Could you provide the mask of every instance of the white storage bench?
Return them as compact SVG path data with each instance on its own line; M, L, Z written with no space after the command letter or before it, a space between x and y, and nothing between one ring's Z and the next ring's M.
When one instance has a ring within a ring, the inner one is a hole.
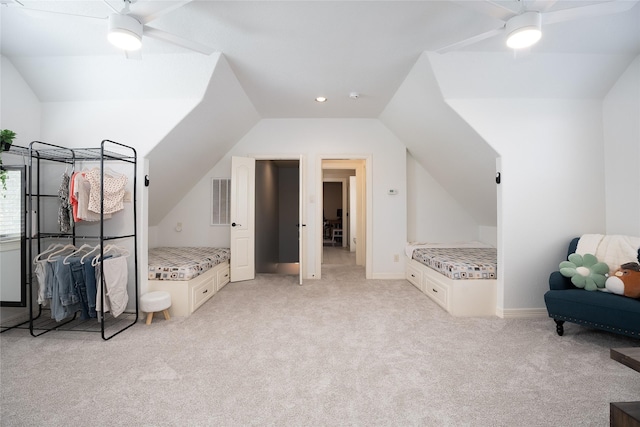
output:
M493 279L479 279L453 280L414 260L406 258L406 279L439 305L454 316L496 316L496 303L497 281Z
M148 291L165 291L170 293L172 303L169 311L171 316L188 316L201 306L212 297L229 282L230 277L229 266L229 261L227 260L209 269L204 273L188 281L158 280L148 280Z

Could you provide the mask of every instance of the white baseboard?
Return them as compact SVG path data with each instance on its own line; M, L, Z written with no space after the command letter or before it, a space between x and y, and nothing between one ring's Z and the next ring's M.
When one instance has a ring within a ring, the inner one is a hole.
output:
M518 309L507 309L497 308L496 315L501 318L512 318L510 319L519 318L533 318L548 317L548 313L546 308L542 308Z
M380 280L398 280L405 279L405 274L406 273L403 272L399 273L373 273L371 279Z

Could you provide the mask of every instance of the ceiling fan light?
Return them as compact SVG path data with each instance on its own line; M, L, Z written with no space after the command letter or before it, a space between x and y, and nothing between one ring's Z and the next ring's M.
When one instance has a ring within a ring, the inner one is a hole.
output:
M506 25L507 38L506 43L508 47L515 49L525 48L533 45L539 41L542 35L541 28L541 16L539 12L531 11L514 17L509 20Z
M119 48L124 50L129 51L139 50L142 45L140 38L135 34L125 30L111 30L108 35L108 40L115 46Z
M124 50L131 51L140 49L142 45L141 39L142 35L142 24L132 17L127 15L111 14L109 17L109 31L107 37L110 43L119 48Z

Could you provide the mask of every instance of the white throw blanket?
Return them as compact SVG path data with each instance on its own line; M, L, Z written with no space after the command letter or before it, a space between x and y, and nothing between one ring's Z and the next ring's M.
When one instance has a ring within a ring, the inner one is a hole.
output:
M617 235L586 234L580 237L575 253L582 255L589 253L595 255L598 261L606 263L609 267L611 273L616 270L624 263L638 261L638 248L640 248L640 237Z

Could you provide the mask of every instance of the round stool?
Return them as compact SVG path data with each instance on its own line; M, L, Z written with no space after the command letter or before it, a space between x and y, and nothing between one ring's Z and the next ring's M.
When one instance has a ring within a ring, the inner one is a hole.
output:
M154 313L162 311L166 320L170 319L168 308L171 306L171 295L165 291L154 291L142 295L140 301L140 310L147 313L146 324L149 325L152 321Z

